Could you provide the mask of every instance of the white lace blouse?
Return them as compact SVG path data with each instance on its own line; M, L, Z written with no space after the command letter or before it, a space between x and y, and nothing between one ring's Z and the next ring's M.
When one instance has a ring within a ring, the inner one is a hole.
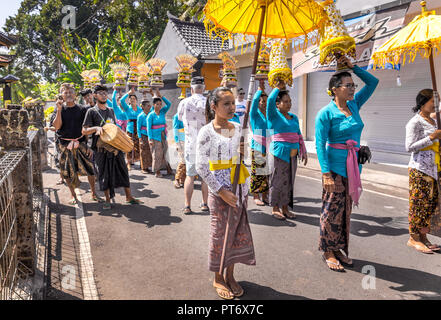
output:
M231 169L227 169L212 171L209 168L209 161L216 162L220 160L228 161L234 157L237 157L237 163L240 157L239 151L240 139L240 124L232 122L236 128L232 138L225 137L214 130L213 123L210 122L201 129L198 135L197 141L196 164L196 169L198 173L207 184L211 192L217 195L220 189L223 188L232 191L232 187L230 175L231 173ZM242 200L244 200L248 193L249 185L249 178L247 178L246 183L241 185L242 191ZM237 197L239 195L239 186L236 192Z
M411 155L408 167L416 169L432 177L436 180L438 177L437 166L435 163L435 152L430 150L426 151L421 150L430 146L438 140L436 139L432 141L429 136L431 134L437 129L436 125L431 124L417 113L406 125L406 140L405 145L407 152L411 152Z

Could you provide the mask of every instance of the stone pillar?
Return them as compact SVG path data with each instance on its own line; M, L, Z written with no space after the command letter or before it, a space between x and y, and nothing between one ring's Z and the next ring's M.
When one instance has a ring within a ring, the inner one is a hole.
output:
M47 134L44 130L45 124L44 107L44 103L39 100L33 101L24 105L29 114L30 125L35 127L38 131L40 146L41 154L40 152L41 161L41 165L43 169L48 167L48 161L47 157L48 147Z
M9 105L7 110L0 110L0 147L2 147L6 154L21 151L26 151L25 155L12 172L13 190L15 201L15 206L17 213L17 259L31 270L34 270L35 251L33 213L32 190L32 163L27 134L29 123L28 112L25 110L20 110L21 106L13 105Z

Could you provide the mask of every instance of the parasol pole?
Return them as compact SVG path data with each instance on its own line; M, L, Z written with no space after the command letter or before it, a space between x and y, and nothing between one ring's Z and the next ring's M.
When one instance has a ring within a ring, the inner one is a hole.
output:
M266 9L266 0L259 0L259 8L261 9L261 13L259 29L255 50L253 65L249 83L248 96L247 98L246 111L243 122L242 133L247 129L248 125L249 113L253 96L253 92L255 83L255 74L256 74L258 58L260 49L263 29L265 19ZM229 206L228 216L225 234L222 254L220 264L219 273L223 275L225 260L225 256L226 252L230 228L233 208ZM236 169L232 189L233 194L236 194L240 171L240 166L243 161L243 155L244 154L240 153L240 162L236 165ZM245 141L243 134L240 140L240 146ZM241 202L241 199L238 200Z
M437 88L435 71L433 53L434 48L431 48L431 52L429 57L430 69L431 73L432 85L434 93L434 101L436 114L437 126L438 129L441 129L441 120L439 108L439 97L437 93Z

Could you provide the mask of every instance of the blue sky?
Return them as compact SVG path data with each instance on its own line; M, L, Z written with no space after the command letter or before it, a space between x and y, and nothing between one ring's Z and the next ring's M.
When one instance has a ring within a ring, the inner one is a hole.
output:
M2 30L4 25L6 21L6 20L9 16L14 15L16 14L19 8L22 1L23 0L2 0L2 10L0 10L0 27Z

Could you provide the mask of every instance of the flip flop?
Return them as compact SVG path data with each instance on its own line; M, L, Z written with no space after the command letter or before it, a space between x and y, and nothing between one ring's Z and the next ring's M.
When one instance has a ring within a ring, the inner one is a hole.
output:
M278 214L272 213L272 216L277 219L280 220L286 220L285 216Z
M291 219L295 219L296 217L296 215L288 211L288 213L282 213L285 217Z
M72 198L69 202L69 204L74 205L78 204L78 200L74 198Z
M255 204L258 206L265 206L265 203L259 199L254 199Z
M353 260L348 257L344 255L344 254L339 251L334 251L334 254L337 260L341 262L342 264L347 266L349 267L353 267L354 265ZM349 259L345 261L344 261L345 259ZM351 262L348 261L350 260Z
M329 269L336 272L343 272L345 271L344 268L340 269L334 269L329 266L329 264L339 267L337 266L341 266L340 262L341 261L337 260L337 263L331 261L326 259L323 253L322 258L323 260L326 264L328 268Z
M126 204L130 204L132 205L139 204L143 203L141 200L133 198L132 200L128 201L126 201Z
M191 208L189 207L191 206L187 206L182 209L183 214L188 215L190 215L192 212Z
M181 188L181 186L178 181L175 180L174 183L174 187L177 189Z
M207 204L201 203L200 205L201 211L205 212L209 211L209 208Z
M102 203L106 201L102 198L98 196L92 196L92 200L98 202L98 203Z
M434 252L429 248L426 245L414 244L409 241L408 240L407 244L409 247L413 247L414 248L418 251L427 254L433 254Z
M235 297L239 297L243 296L244 292L244 288L243 290L242 286L239 292L235 292L232 288L231 291ZM230 287L231 287L228 283L226 284Z
M234 299L235 295L230 291L224 288L216 287L214 287L219 297L225 300L230 300Z
M441 249L438 245L430 243L428 240L427 242L423 243L431 250L437 252L441 250Z
M107 201L103 206L103 210L110 210L111 208L111 203L107 203Z

